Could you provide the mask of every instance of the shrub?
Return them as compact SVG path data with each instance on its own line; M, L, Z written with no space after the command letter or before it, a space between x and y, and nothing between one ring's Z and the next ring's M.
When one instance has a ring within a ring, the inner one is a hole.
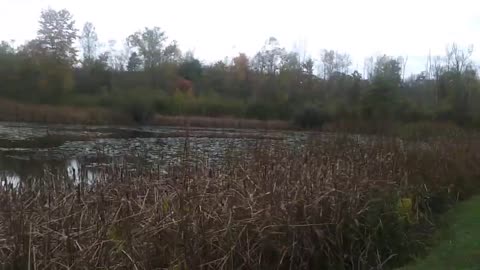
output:
M312 106L308 106L297 112L297 113L294 118L294 124L302 128L320 128L330 119L328 114L316 107Z
M249 104L248 105L245 113L246 117L250 118L261 119L259 120L277 119L286 120L290 118L291 110L289 104L283 103L272 102L264 101L257 101Z
M172 103L170 98L167 98L163 97L161 98L157 98L153 103L153 107L155 111L156 112L160 114L165 114L169 115L172 114Z
M245 110L245 106L243 102L234 100L214 98L204 97L200 97L190 103L191 114L194 115L209 116L213 117L222 116L242 116Z
M264 103L258 102L253 102L248 105L246 111L246 116L249 118L257 118L263 120L270 118L273 113L272 114L272 109L271 107Z
M118 111L123 112L129 115L134 122L142 124L149 122L153 117L155 113L154 109L157 105L156 101L162 93L160 92L149 89L137 88L127 90L117 90L107 95L105 95L98 101L102 106L106 106Z
M151 120L153 118L154 114L153 106L151 102L144 101L140 100L137 100L133 101L127 105L127 111L131 116L136 123L144 124Z

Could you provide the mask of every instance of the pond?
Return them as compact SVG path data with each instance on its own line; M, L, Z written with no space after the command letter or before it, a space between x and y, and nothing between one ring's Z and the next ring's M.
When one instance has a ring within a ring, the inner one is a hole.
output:
M0 184L18 185L22 180L43 176L47 171L66 175L75 182L81 177L90 180L95 177L95 171L101 167L120 164L124 166L151 166L160 167L170 165L179 162L187 149L191 156L208 163L216 164L221 162L227 152L237 149L245 149L253 146L260 141L283 141L294 142L306 139L306 134L301 132L283 131L219 129L154 127L147 126L143 127L82 126L76 125L46 125L19 123L0 123Z

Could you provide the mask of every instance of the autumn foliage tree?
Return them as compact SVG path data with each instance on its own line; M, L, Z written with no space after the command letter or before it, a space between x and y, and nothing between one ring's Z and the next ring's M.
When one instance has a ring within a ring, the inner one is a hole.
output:
M78 37L77 33L78 31L75 27L75 22L70 12L64 9L59 11L48 9L41 12L40 25L37 38L41 47L47 55L52 57L60 63L71 66L77 62L77 55L78 51L74 45L74 44Z
M127 36L124 43L109 41L107 46L102 46L93 24L89 22L85 24L79 37L73 17L67 10L48 9L41 12L37 38L15 47L13 42L0 42L0 96L27 102L76 105L100 106L131 112L135 119L144 123L155 112L165 114L180 114L246 117L261 119L277 119L292 120L302 126L312 127L321 125L328 120L403 121L454 121L463 125L480 125L480 86L476 66L472 59L473 47L463 48L455 44L448 47L444 56L428 56L425 70L410 77L405 77L406 57L382 56L367 58L363 70L353 70L351 55L334 50L319 50L318 60L304 53L287 50L276 37L269 37L253 56L240 53L231 58L211 62L198 59L190 52L182 53L180 46L175 40L169 40L166 33L159 27L146 27ZM82 52L82 57L78 57L77 40Z

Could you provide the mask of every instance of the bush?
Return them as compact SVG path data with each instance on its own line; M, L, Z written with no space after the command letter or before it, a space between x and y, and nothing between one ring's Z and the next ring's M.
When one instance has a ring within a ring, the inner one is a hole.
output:
M255 103L251 103L247 106L246 113L246 117L251 118L256 118L261 120L265 120L272 117L273 112L273 108L267 104L259 102L253 102Z
M291 112L291 108L289 104L285 103L281 103L265 101L257 101L251 103L247 106L245 114L247 118L253 118L261 120L270 120L274 119L281 120L286 120L290 118Z
M127 105L127 111L131 116L136 123L144 124L151 120L153 118L154 114L152 103L147 102L145 101L137 100Z
M160 114L168 115L172 114L173 110L172 107L172 103L171 99L167 98L157 98L153 103L154 111Z
M294 118L294 124L302 128L321 128L326 122L330 120L330 119L329 115L318 108L313 106L308 106L297 112L297 113Z
M152 119L155 112L154 107L154 103L157 99L158 95L155 92L148 89L134 89L126 91L116 91L107 96L103 97L99 102L101 105L106 106L119 111L126 113L137 123L141 124L146 123Z
M192 104L193 114L198 115L214 117L223 116L236 116L238 117L243 115L245 111L245 105L243 102L236 100L213 98L201 97L195 100L195 104Z

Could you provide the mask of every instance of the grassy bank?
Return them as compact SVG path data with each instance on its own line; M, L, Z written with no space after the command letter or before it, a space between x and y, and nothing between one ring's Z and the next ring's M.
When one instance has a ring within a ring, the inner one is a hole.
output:
M143 116L143 108L132 111L129 107L122 109L110 109L102 107L93 107L84 105L72 106L25 104L6 99L0 98L0 121L19 122L28 122L58 124L108 125L130 125L149 124L147 125L211 128L263 129L278 130L298 129L302 127L291 121L275 120L264 120L240 118L221 116L216 117L171 115L152 114L147 117ZM317 126L304 127L318 130L323 125L321 131L354 134L367 134L384 135L414 140L418 140L436 137L452 137L467 136L467 132L451 122L431 122L425 121L408 123L381 121L331 119L327 122L323 122ZM309 119L310 122L320 121L320 119ZM312 116L305 116L307 119Z
M275 129L280 130L293 129L289 122L285 121L277 120L262 120L248 119L224 117L214 118L216 117L174 116L168 116L156 115L153 119L151 123L155 125L166 126L190 126L194 127L217 128L223 128L268 129Z
M444 270L457 270L480 269L480 197L477 196L456 206L445 218L445 227L440 230L438 234L438 239L436 244L430 251L428 257L420 260L411 266L403 268L405 270L427 270L431 269Z
M375 268L386 269L400 266L425 252L426 243L435 227L432 217L443 212L458 199L467 198L477 190L480 173L480 143L475 140L451 141L437 140L420 147L388 139L355 140L342 137L325 141L316 137L293 148L280 141L259 141L249 149L230 149L223 164L213 167L200 163L192 164L188 142L181 162L168 168L167 173L140 167L134 172L117 167L106 168L94 182L73 183L65 174L48 172L42 177L22 182L21 186L0 185L0 260L4 269L209 269L364 269Z
M148 124L166 126L184 126L201 127L224 128L266 129L288 129L292 127L288 121L272 121L226 117L206 117L184 116L171 116L155 115L139 124L133 113L112 110L99 107L78 107L29 104L23 104L13 101L5 99L0 99L0 121L48 123L53 124L75 124L98 125L127 125Z
M24 104L6 99L0 99L0 121L11 121L44 123L61 124L89 124L93 125L100 124L133 124L132 118L125 114L97 107L92 107L88 108L82 107L60 106L29 104Z

